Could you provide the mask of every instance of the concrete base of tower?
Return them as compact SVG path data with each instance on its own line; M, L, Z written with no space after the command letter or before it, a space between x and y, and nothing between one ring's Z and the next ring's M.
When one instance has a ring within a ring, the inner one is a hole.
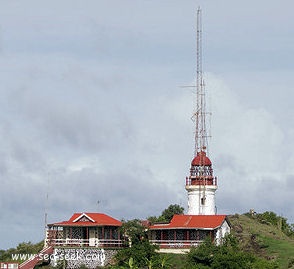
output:
M188 193L188 215L216 215L215 197L215 193L217 189L217 185L205 185L207 186L199 185L188 185L187 184L186 189Z

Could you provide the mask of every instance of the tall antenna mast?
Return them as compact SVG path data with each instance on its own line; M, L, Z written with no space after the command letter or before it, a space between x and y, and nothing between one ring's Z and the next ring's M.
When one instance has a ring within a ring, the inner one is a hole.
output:
M191 164L189 177L186 177L186 184L185 188L188 193L188 215L216 215L215 198L215 193L217 189L217 181L213 174L212 163L207 155L208 147L208 138L206 128L206 116L205 91L205 86L203 78L202 65L202 29L201 10L199 6L197 10L197 55L196 78L196 107L192 117L195 121L195 140L194 157Z
M45 246L46 244L47 233L48 217L48 210L49 194L50 173L48 173L46 192L45 203L44 212L45 210L44 217L44 230L45 236L44 238L45 242Z
M197 63L196 68L196 109L193 115L196 124L195 135L195 143L194 156L196 156L198 152L203 151L207 151L208 144L207 142L206 121L205 123L206 117L206 113L205 108L206 110L205 95L205 86L203 77L202 64L202 25L201 10L198 6L197 13L197 31L196 36L197 38L196 43L196 47L197 51L196 58Z

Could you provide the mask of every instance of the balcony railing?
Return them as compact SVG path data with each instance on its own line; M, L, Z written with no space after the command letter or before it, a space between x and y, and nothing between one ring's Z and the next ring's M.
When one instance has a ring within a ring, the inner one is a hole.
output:
M217 177L208 177L202 176L204 177L197 177L197 179L193 177L186 177L186 186L198 185L203 186L217 186Z
M196 247L200 245L200 244L204 242L201 240L150 240L150 243L154 244L159 245L160 248L165 248L163 249L172 248L187 248Z
M77 247L98 247L102 248L106 247L111 248L118 248L123 247L123 241L118 239L99 239L95 238L85 239L72 239L66 238L68 239L47 239L46 241L47 245L52 246Z

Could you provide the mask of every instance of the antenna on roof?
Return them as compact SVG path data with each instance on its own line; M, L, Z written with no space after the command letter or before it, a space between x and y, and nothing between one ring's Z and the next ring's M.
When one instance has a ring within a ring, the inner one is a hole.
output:
M99 200L97 200L97 212L99 212L99 204L102 202Z
M47 185L46 192L45 203L44 212L45 210L44 215L44 226L45 240L46 238L47 229L48 221L48 212L49 196L49 191L50 177L50 173L48 173L47 178Z
M207 114L206 110L205 85L203 77L202 64L202 22L201 9L202 8L198 7L197 12L197 18L196 41L196 107L193 116L194 121L195 119L195 141L194 156L196 156L198 152L205 151L203 152L208 152L208 143L207 138L208 138L206 126L206 114Z

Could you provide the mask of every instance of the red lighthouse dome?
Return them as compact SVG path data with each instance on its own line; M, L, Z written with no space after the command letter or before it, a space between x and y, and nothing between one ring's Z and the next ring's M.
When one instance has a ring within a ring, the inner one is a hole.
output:
M194 158L191 163L192 166L211 166L212 164L210 160L206 155L206 152L202 151L198 152L197 151L197 155Z
M199 151L201 152L197 152L197 154L194 158L191 163L190 173L190 177L189 177L186 185L216 185L216 181L213 175L212 163L208 157L206 156L206 152L204 151Z

